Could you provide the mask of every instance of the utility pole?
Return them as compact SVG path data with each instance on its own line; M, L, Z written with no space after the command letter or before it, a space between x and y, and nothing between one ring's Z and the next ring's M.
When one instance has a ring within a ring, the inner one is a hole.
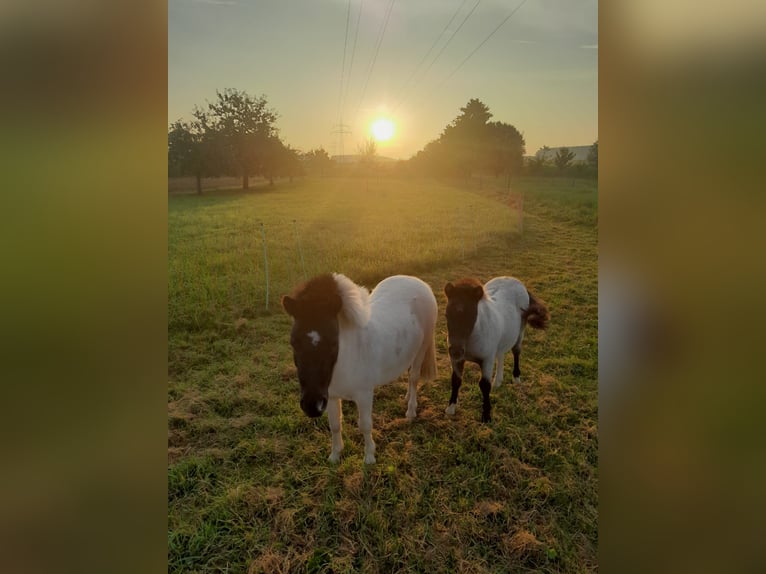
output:
M344 154L344 134L351 134L350 127L349 125L342 123L342 119L340 123L335 125L332 133L338 134L338 156L342 157Z

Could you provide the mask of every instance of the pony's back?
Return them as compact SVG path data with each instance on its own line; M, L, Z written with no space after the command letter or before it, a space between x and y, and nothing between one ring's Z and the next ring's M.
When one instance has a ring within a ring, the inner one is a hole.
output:
M412 366L416 366L423 379L428 380L435 378L436 372L434 333L438 312L436 299L429 285L416 277L397 275L385 279L378 284L369 295L369 319L363 326L347 324L341 329L341 342L338 359L333 375L333 380L338 388L348 388L363 370L367 379L378 385L392 381Z
M413 313L424 328L433 328L436 323L438 311L436 300L429 285L418 278L404 275L397 275L386 278L375 287L370 296L371 313L377 320L385 322L391 314L403 308L408 313Z
M503 310L506 317L520 318L522 309L528 307L530 300L527 290L521 281L515 278L503 276L494 278L485 284L485 293Z

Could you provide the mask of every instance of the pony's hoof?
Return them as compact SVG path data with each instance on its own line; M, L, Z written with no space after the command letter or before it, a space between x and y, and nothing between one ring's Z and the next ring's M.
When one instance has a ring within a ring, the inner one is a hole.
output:
M333 464L337 464L339 462L340 458L340 453L331 453L328 458L327 461Z
M484 415L483 413L481 421L483 423L490 423L491 421L492 420L490 415Z
M497 389L498 388L502 385L502 381L501 380L497 380L499 381L494 382L492 386L493 389Z
M518 384L520 383L520 377L513 377L513 383Z
M406 413L406 418L410 421L414 420L417 417L416 412L412 412L408 411Z
M365 464L374 464L376 463L376 459L374 455L366 455L364 461Z
M446 414L451 416L455 414L456 410L456 403L453 403L448 406L445 410Z

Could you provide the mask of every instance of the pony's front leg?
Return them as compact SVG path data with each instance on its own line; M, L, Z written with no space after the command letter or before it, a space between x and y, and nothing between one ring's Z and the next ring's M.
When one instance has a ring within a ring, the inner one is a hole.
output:
M365 444L365 456L364 460L365 464L373 464L376 462L375 453L376 447L372 437L372 410L373 396L371 392L370 394L356 401L357 405L359 420L359 427L363 435Z
M332 448L331 453L328 458L329 462L334 463L339 462L341 452L343 448L342 429L342 406L341 399L329 399L327 406L327 410L330 428L332 433Z
M462 383L462 378L464 370L465 362L466 361L462 360L453 365L452 376L452 388L448 408L444 411L449 415L454 415L456 410L459 390Z

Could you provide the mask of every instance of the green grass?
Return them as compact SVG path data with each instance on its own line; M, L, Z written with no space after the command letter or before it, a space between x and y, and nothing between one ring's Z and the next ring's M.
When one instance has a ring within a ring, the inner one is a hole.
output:
M525 195L524 234L517 234L517 214L508 207L503 187L485 179L483 189L424 181L370 181L331 179L284 184L247 193L230 191L169 198L169 253L168 556L170 572L579 572L597 570L597 193L592 183L567 180L519 180L513 189ZM415 273L431 285L441 308L437 332L439 379L420 388L418 420L407 423L404 379L376 390L373 415L378 464L365 468L354 403L344 403L344 453L337 467L326 462L331 438L326 417L309 420L298 407L298 387L289 345L290 318L279 308L278 297L304 278L308 275L336 270L369 287L390 273ZM548 304L553 318L548 332L528 330L521 358L522 382L492 391L493 423L481 425L477 368L468 366L457 416L449 420L444 414L450 390L442 287L446 282L470 274L485 280L502 273L517 276ZM266 235L270 268L269 308L266 303L261 222Z

